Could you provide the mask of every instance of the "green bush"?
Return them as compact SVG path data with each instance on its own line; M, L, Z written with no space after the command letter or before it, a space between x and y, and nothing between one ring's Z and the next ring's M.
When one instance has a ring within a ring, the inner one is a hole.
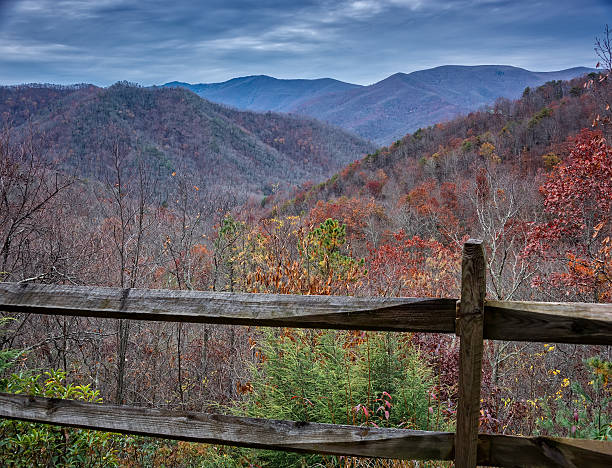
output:
M421 359L417 350L410 345L407 335L396 333L367 333L285 329L281 331L265 329L260 346L260 363L253 371L252 390L242 407L243 414L255 417L326 423L395 427L426 430L441 429L434 426L430 417L434 410L430 403L430 393L434 383L430 370ZM260 452L256 455L259 463L275 466L295 466L320 462L321 456L308 456L279 452ZM442 418L441 424L445 429L447 425Z
M118 466L117 448L120 437L109 433L9 420L1 420L0 425L0 458L3 462L3 466L16 467L49 466L84 467L101 467ZM9 393L77 400L100 403L99 391L92 390L89 385L79 385L65 384L66 374L62 371L50 371L43 374L14 374L2 381L1 391Z
M25 352L22 350L5 349L0 351L0 377L1 377L4 372L14 365L18 358L24 354ZM0 327L4 326L6 324L14 319L10 317L4 317L0 319ZM5 384L5 380L0 378L0 388ZM0 328L0 334L6 331L2 328Z
M463 153L467 153L473 150L473 144L471 140L467 139L464 139L461 146L461 150Z

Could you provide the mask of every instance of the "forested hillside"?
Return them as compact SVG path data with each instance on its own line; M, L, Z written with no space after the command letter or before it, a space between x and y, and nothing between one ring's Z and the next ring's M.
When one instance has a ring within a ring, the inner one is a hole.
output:
M135 168L140 162L146 164L149 171L169 175L178 169L192 173L203 187L227 191L240 191L243 199L245 194L268 192L276 185L285 185L309 179L321 178L358 156L371 150L372 146L354 136L311 119L271 114L262 115L236 111L209 102L182 88L144 88L126 83L118 83L107 89L84 85L72 87L26 86L0 88L0 111L15 128L14 135L24 135L33 132L37 135L37 144L49 160L60 159L65 169L87 177L104 179L113 166L116 153L120 153L125 165Z
M130 142L147 142L163 153L165 141L187 145L182 155L197 169L196 132L174 133L157 103L184 111L173 128L188 127L195 118L210 133L232 118L218 138L239 135L256 148L287 148L287 162L301 154L302 141L312 138L307 127L294 128L292 139L276 140L295 122L276 115L240 113L210 104L184 90L144 90L120 84L107 90L86 87L70 91L33 119L58 146L50 146L38 134L6 129L0 141L0 272L2 281L263 293L439 297L459 297L461 244L468 236L485 240L489 299L612 302L612 157L610 117L612 86L605 74L592 76L525 89L519 100L500 99L487 109L418 130L345 166L323 183L306 182L292 192L279 191L263 200L253 197L236 209L199 188L200 172L177 168L161 182L156 173L159 163L131 170L129 153L108 153L107 177L92 184L65 172L65 161L47 158L51 147L59 152L62 142L85 153L108 141L96 129L118 127ZM223 412L260 417L427 430L453 430L457 404L458 341L454 335L253 328L3 314L0 339L1 390L153 407ZM480 431L607 439L612 433L609 351L606 347L488 341L485 345ZM49 463L49 440L67 463L74 454L116 465L285 466L406 466L392 462L252 451L65 430L2 420L0 458L18 455L32 464ZM310 154L322 155L331 148L311 140ZM25 440L22 434L36 432L40 437ZM157 130L145 133L144 121ZM291 170L286 162L275 170ZM220 154L237 150L223 146Z
M591 128L594 118L607 114L608 89L595 79L594 89L584 87L597 75L566 81L552 81L536 88L525 88L520 99L515 101L500 98L490 107L453 120L418 130L352 163L324 183L311 187L309 183L299 191L292 201L279 200L277 205L295 214L311 209L318 200L328 200L337 197L371 197L389 208L394 207L414 188L426 182L435 183L427 192L434 199L442 185L449 183L457 190L469 190L461 185L472 180L479 169L506 174L514 174L517 181L527 182L536 193L538 181L568 155L569 140L584 128ZM469 218L459 216L466 222L465 227L469 226ZM431 233L437 237L441 234L435 229ZM464 198L458 191L455 195L458 199Z

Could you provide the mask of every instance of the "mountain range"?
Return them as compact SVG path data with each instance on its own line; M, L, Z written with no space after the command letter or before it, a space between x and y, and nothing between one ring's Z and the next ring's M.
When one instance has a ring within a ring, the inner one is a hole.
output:
M121 143L125 165L134 168L143 161L158 173L168 176L177 169L189 173L204 186L214 190L239 191L243 194L271 194L276 187L324 179L348 164L375 150L375 146L355 134L379 143L399 140L409 131L445 120L493 102L499 97L521 95L525 87L586 74L590 69L576 68L555 72L536 73L514 67L496 66L463 67L445 66L408 74L398 73L370 86L360 86L329 79L311 80L279 80L268 77L247 77L210 85L169 84L161 87L142 87L124 82L105 88L86 84L70 86L28 85L0 87L0 116L9 119L17 135L27 135L32 127L40 135L38 143L48 158L62 161L65 166L86 177L100 178L113 167L113 148ZM203 99L201 95L226 101L220 104ZM267 107L276 110L263 112Z
M554 80L568 80L596 70L584 67L548 72L535 72L516 67L499 65L463 66L447 65L406 74L397 73L381 81L368 86L363 86L330 79L302 80L282 80L263 75L237 78L222 83L196 84L177 82L166 83L163 87L185 87L204 98L236 108L257 111L274 111L309 116L343 128L380 145L386 145L417 129L467 113L493 103L499 97L514 99L519 97L526 87L535 87Z

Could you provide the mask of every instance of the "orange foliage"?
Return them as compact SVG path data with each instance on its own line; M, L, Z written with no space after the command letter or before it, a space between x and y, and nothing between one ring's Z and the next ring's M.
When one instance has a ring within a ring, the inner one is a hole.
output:
M408 208L414 212L417 216L431 218L435 219L435 223L442 234L446 235L457 232L459 225L459 207L457 189L457 185L452 182L444 182L440 186L436 180L429 179L416 186L409 192L398 200L398 206Z
M588 299L598 302L612 302L612 265L610 240L612 233L612 150L600 132L584 129L572 142L572 148L567 160L554 167L546 182L540 189L544 197L544 208L551 221L535 226L531 234L531 241L525 253L536 253L564 265L564 271L558 271L549 276L553 284L563 284ZM543 278L539 277L536 283L543 284Z
M372 199L341 197L328 202L319 200L316 205L312 208L308 216L308 225L314 225L319 224L329 218L337 219L346 224L347 236L348 241L365 239L365 229L370 221L375 220L379 220L384 218L384 210Z
M449 297L457 296L459 287L460 253L457 248L447 247L435 240L425 240L417 236L408 238L402 230L394 235L392 240L376 249L371 249L368 261L369 270L367 279L371 294L387 296Z

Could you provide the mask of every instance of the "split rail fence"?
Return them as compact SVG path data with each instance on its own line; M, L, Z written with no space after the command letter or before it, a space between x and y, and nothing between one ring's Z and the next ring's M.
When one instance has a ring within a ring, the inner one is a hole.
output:
M459 396L456 433L310 423L86 403L68 400L0 393L0 417L55 425L198 442L313 453L414 460L454 460L457 467L492 466L521 466L612 467L612 442L551 437L528 437L478 433L483 345L483 339L612 345L612 304L485 301L486 267L482 241L470 240L463 246L461 299L312 296L225 293L46 285L23 283L0 283L0 311L9 312L159 321L286 327L453 333L460 338Z

